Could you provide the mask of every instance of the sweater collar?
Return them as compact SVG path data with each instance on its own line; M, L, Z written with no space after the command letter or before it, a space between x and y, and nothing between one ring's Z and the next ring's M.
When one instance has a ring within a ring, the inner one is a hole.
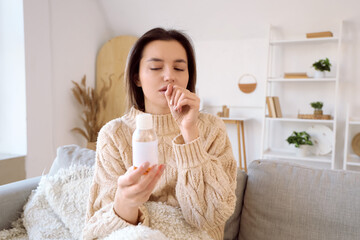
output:
M159 115L150 114L152 115L153 122L153 126L155 130L158 135L163 135L171 133L178 132L179 128L175 120L171 114L170 112L169 114ZM134 107L132 107L129 112L128 115L134 122L134 127L136 127L136 116L140 114L143 114L144 112L139 110Z

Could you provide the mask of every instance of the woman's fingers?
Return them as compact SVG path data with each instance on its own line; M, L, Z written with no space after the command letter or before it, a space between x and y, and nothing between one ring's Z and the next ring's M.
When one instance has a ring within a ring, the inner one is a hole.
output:
M165 169L165 165L160 165L155 176L149 183L147 187L147 188L150 192L151 193L155 187L157 183L161 177Z
M143 176L139 182L135 185L133 185L133 192L136 193L140 193L146 190L147 186L151 180L155 177L156 173L157 173L158 165L153 165L146 175Z
M126 202L132 206L138 206L146 202L149 198L152 192L160 178L163 173L165 166L163 165L153 165L149 171L149 162L147 162L136 169L133 167L128 169L126 173L118 178L118 183L116 195L117 199L121 199L122 202Z
M190 100L195 103L198 101L198 97L194 94L190 93L185 93L187 92L183 93L177 101L177 103L176 107L180 107L185 105L183 104L180 103L182 102L186 99Z
M173 94L172 93L172 97L171 102L170 102L173 107L176 107L177 105L178 100L181 96L183 93L180 89L176 88L175 89L175 90Z
M200 105L198 103L196 100L194 100L186 98L182 99L178 102L178 104L177 108L182 108L183 106L187 106L187 105L191 107L189 108L194 108Z
M141 178L144 173L146 173L147 169L148 169L150 164L149 162L146 162L143 164L138 168L131 168L123 175L119 177L118 181L118 185L119 185L122 187L130 186L136 184Z
M153 187L151 188L149 187L152 182L157 179L158 180L161 176L163 172L163 165L156 165L151 168L151 169L147 174L142 176L142 177L137 183L133 185L128 187L128 190L131 194L128 196L136 196L146 194L150 195L153 189Z
M184 106L184 104L181 104L180 106L179 102L183 100L182 99L188 98L193 100L197 102L198 98L195 94L184 88L180 87L176 85L169 84L165 94L166 99L170 108L170 109L177 110L181 110L182 106Z
M174 85L172 88L171 96L169 96L170 98L170 102L169 106L175 110L181 110L181 105L180 107L179 103L182 99L188 98L191 99L196 100L199 98L195 94L184 88ZM183 104L182 106L184 106Z
M173 93L173 85L171 84L170 83L167 87L167 89L165 93L165 96L169 107L171 106L170 102L172 93Z
M180 98L178 100L177 104L175 108L175 110L177 110L181 112L182 109L187 106L192 109L198 109L200 104L200 102L196 95L195 96L195 97L190 94L182 94Z
M137 196L140 200L141 198L143 202L146 202L149 198L155 187L162 175L164 171L165 167L165 165L161 165L157 168L155 176L149 181L147 183L145 189L137 194Z

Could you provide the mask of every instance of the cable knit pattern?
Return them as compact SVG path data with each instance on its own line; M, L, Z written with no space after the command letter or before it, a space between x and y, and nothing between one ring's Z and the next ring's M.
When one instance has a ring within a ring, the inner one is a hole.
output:
M221 119L209 114L200 113L198 123L200 136L192 142L185 144L179 129L171 114L163 115L153 115L153 121L159 144L159 164L166 164L166 168L161 178L150 197L149 201L163 202L171 206L180 207L186 221L192 226L205 230L216 240L223 239L225 222L230 217L234 210L236 199L235 195L236 181L236 165L229 140L227 135L225 126ZM136 128L135 123L136 115L143 113L133 107L129 113L120 118L108 122L101 130L98 137L97 145L95 174L90 191L85 227L83 233L84 239L102 238L116 230L131 225L116 215L113 209L113 203L116 190L117 178L126 172L128 168L132 166L132 134ZM139 210L140 214L139 223L149 227L149 215L145 206L141 206Z

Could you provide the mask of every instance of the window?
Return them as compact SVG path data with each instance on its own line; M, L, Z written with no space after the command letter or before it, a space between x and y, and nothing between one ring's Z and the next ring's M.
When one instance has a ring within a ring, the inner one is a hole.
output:
M7 156L3 154L20 155L26 155L27 148L26 139L26 100L25 67L24 34L23 9L23 0L6 0L0 2L0 155Z

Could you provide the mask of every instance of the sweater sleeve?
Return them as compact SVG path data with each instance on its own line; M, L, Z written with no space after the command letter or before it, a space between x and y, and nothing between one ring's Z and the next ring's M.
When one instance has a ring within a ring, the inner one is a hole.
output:
M123 157L115 143L114 135L107 134L103 127L98 136L96 156L96 165L92 185L90 190L85 223L83 231L83 239L93 239L106 237L114 231L125 227L131 225L116 214L113 207L114 203L114 199L117 187L117 181L118 177L126 172L125 165L123 161ZM139 209L139 223L149 226L148 213L145 207L142 205Z
M216 227L223 226L234 210L236 201L235 191L236 185L236 164L229 139L226 132L225 124L219 119L214 126L209 127L200 137L189 143L185 144L181 135L177 136L173 141L173 146L178 168L178 181L176 187L176 194L185 219L190 224L200 229L210 230Z

